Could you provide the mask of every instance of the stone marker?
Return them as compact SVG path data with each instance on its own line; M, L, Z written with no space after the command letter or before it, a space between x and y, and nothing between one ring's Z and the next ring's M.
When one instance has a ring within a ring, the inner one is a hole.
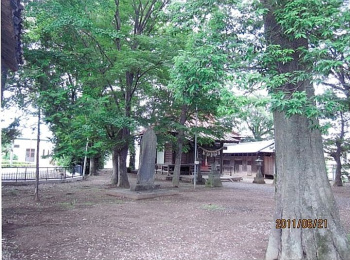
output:
M137 184L133 190L137 191L148 190L152 190L160 187L158 185L154 185L155 164L156 156L157 137L153 129L150 128L144 133L141 144L140 159L140 164L139 169L137 175Z

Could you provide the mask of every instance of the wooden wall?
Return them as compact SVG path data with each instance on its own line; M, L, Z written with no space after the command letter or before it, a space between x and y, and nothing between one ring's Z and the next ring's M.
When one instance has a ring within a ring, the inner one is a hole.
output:
M164 154L164 164L174 164L175 162L174 151L173 153L172 145L170 143L166 143L165 145Z
M223 173L231 175L235 173L247 173L248 175L252 174L256 174L257 170L257 166L255 161L258 157L256 154L244 155L225 154L223 158ZM275 164L274 155L261 155L260 157L263 161L262 174L267 175L274 175L274 170Z

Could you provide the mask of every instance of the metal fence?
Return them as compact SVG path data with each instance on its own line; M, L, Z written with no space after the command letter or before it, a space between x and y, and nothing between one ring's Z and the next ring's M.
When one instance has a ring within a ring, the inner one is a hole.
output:
M1 169L1 177L2 181L28 181L36 179L36 167L5 167ZM65 167L39 167L39 180L43 180L60 179L62 180L76 177L81 175L78 173L70 173L69 169Z

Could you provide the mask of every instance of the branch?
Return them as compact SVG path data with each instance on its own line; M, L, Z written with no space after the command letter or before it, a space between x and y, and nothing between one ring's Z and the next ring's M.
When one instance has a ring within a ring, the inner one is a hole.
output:
M157 63L153 66L152 66L140 74L138 73L137 77L136 78L134 86L131 92L131 96L133 96L134 92L136 91L139 80L146 74L150 71L156 68L163 63L160 61Z
M101 55L105 57L107 59L111 66L113 65L113 63L109 58L105 52L103 50L97 39L88 32L87 32L83 30L82 31L82 32L93 40L96 44L99 50Z
M142 32L144 30L150 17L154 11L155 11L154 6L157 1L158 0L153 0L153 1L149 7L143 20L142 21L142 16L140 20ZM148 4L149 3L146 3L145 9Z
M115 0L116 9L114 17L115 17L116 27L117 32L119 32L121 29L121 21L119 11L119 0ZM118 50L122 49L121 48L120 39L119 37L115 39L116 45Z
M108 79L107 82L107 83L112 93L114 100L119 111L121 112L120 105L119 100L118 102L118 97L117 97L112 85L111 84Z
M327 86L329 86L340 91L345 92L346 90L344 88L340 87L335 84L331 83L323 82L321 83Z

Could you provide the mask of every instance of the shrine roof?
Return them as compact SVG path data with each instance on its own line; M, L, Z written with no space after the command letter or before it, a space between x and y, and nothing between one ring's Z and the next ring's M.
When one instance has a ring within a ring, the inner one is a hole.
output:
M273 153L274 151L274 140L269 140L267 141L249 142L243 143L226 145L227 149L226 149L222 152L225 154L229 154L248 153L260 153L258 152L265 153Z

